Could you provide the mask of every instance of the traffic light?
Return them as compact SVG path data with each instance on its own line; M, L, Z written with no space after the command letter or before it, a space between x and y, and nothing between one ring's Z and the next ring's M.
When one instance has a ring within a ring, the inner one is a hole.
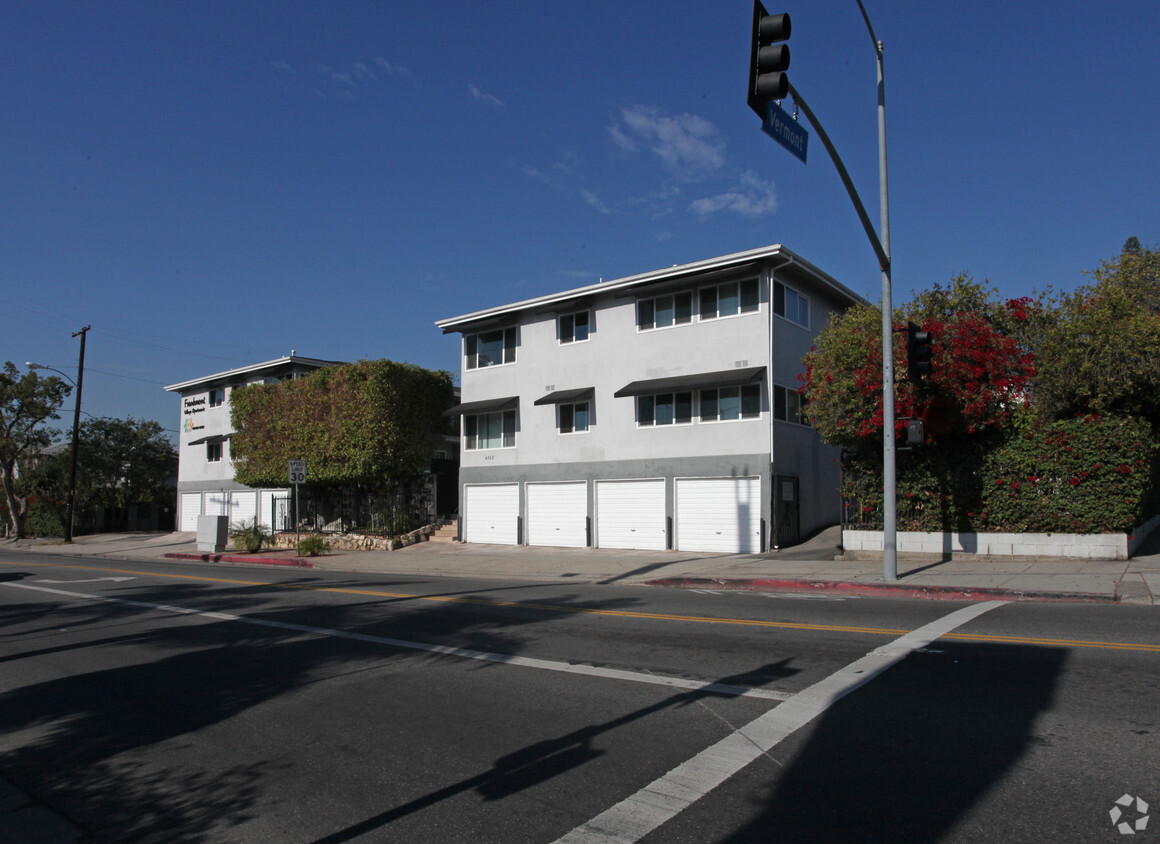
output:
M916 383L920 383L922 377L930 375L932 371L932 332L921 330L919 326L909 321L907 327L907 359L908 363L907 380Z
M754 0L748 104L763 121L766 117L766 102L787 97L789 82L785 73L790 63L789 45L781 43L789 39L791 31L790 16L786 13L769 15L759 0Z

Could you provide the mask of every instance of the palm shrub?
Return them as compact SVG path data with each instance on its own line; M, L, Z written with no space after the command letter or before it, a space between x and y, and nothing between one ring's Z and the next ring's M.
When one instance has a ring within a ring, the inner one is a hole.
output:
M272 540L272 536L255 518L248 523L244 521L236 523L230 527L229 536L236 548L246 553L255 553Z

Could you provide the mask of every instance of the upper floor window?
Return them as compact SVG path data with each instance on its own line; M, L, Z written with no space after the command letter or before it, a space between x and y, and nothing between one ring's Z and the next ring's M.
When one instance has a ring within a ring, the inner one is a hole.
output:
M225 394L225 388L214 388L209 391L209 407L218 407L224 404Z
M693 297L691 292L685 292L639 300L637 304L637 330L645 330L689 323L692 321L693 307Z
M637 421L639 426L653 426L691 423L693 405L692 392L682 392L637 396Z
M510 410L464 416L464 449L471 450L510 448L515 446L515 410Z
M587 432L589 430L590 416L589 401L572 403L563 403L558 405L559 434Z
M778 282L774 282L774 313L804 328L809 328L809 299L795 290Z
M223 457L223 442L211 442L206 444L206 454L208 462L220 462Z
M796 389L775 385L773 389L774 409L774 417L779 420L807 426L809 423L803 412L801 397Z
M759 418L761 414L760 401L760 385L754 384L737 387L728 387L700 390L700 421L727 421L731 420Z
M472 335L465 335L466 369L473 369L515 362L516 338L516 328L511 327Z
M576 313L560 315L559 320L559 340L561 344L585 341L589 339L590 315L589 311L582 311Z
M759 284L757 279L750 279L739 282L730 282L703 288L699 290L700 318L703 320L759 311Z

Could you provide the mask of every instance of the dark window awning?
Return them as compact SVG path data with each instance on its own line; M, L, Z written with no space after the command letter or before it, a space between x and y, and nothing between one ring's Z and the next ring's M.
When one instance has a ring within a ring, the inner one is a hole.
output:
M192 446L209 443L219 443L224 442L230 439L233 435L210 435L190 442L185 445Z
M519 401L518 396L513 396L463 403L443 412L443 416L454 416L513 409L517 409Z
M764 374L766 367L739 368L715 372L694 374L649 380L634 381L614 393L614 397L628 397L702 388L738 386L758 382Z
M533 404L537 406L566 403L590 399L594 391L594 387L586 387L583 388L555 391L535 400Z

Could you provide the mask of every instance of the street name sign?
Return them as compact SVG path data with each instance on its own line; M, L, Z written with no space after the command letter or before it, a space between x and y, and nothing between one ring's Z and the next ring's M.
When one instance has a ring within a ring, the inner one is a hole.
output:
M808 132L783 109L774 102L770 101L767 105L766 117L762 125L762 130L801 161L806 164L808 137Z

